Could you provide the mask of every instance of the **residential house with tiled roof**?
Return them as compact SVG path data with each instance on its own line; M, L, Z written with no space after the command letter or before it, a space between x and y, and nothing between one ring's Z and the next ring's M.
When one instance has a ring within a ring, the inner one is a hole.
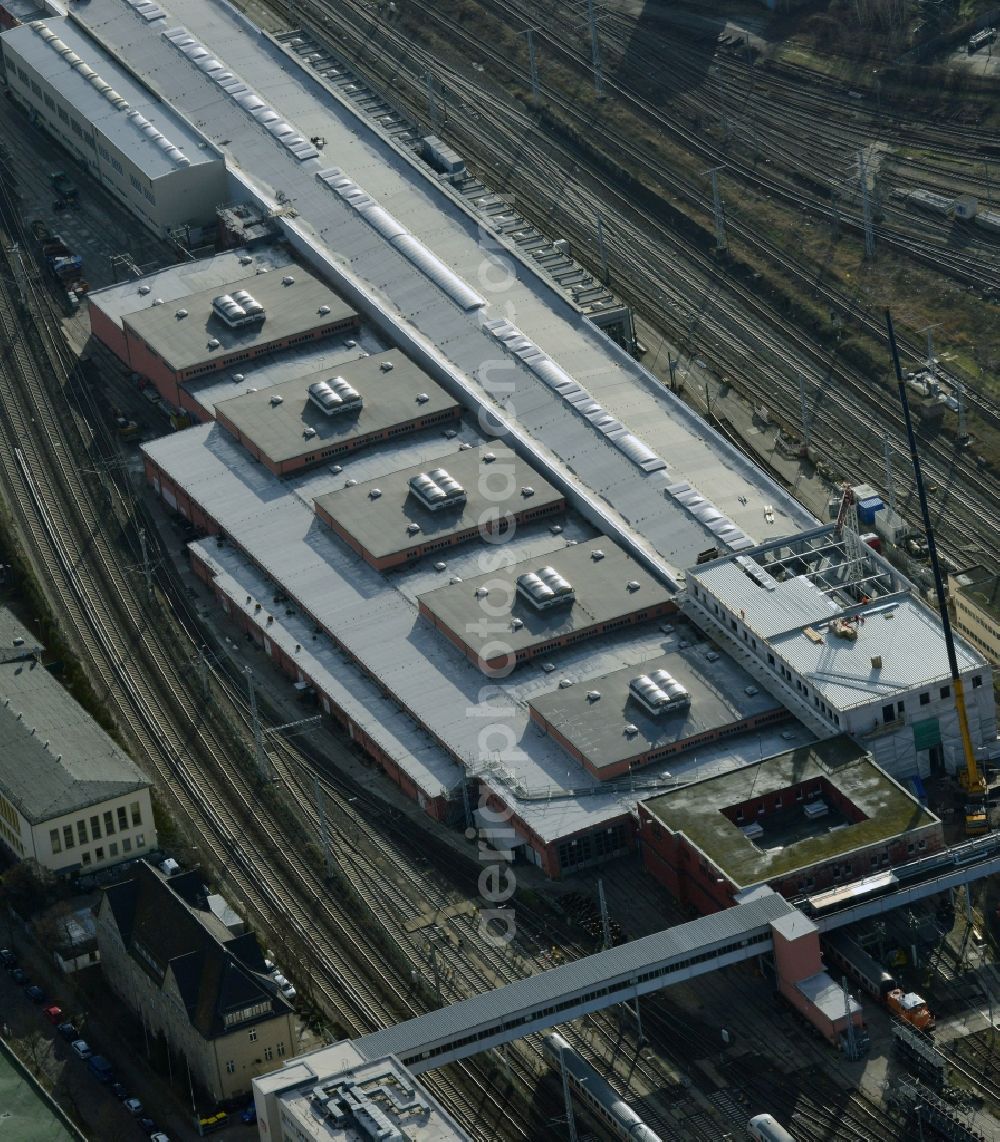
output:
M129 880L106 888L98 911L97 930L102 966L109 985L145 1024L150 1034L163 1036L174 1054L185 1058L196 1083L215 1100L227 1099L249 1091L253 1076L270 1071L296 1052L293 1009L266 972L263 954L252 932L234 936L209 909L204 879L197 870L166 877L146 862L138 862Z

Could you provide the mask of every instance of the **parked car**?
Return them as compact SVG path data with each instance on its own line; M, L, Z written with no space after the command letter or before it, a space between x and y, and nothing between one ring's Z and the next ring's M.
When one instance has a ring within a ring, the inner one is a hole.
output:
M169 1137L160 1131L150 1135L150 1142L170 1142Z
M284 985L279 987L280 992L284 998L290 1001L296 997L297 993L296 988L290 982L286 981Z
M11 949L4 948L0 950L0 963L5 969L10 970L17 966L17 958L15 953Z
M92 1051L89 1045L85 1040L77 1039L71 1043L71 1048L78 1058L84 1060L88 1060L92 1055Z
M113 1069L111 1063L103 1056L91 1054L87 1061L88 1066L92 1074L102 1083L110 1083L113 1079Z
M57 1026L64 1021L64 1014L62 1009L57 1004L51 1003L42 1008L42 1015L52 1024Z
M62 1038L71 1043L79 1039L79 1032L76 1026L71 1022L67 1021L59 1024L56 1029L57 1032Z
M274 981L279 988L279 989L286 986L290 983L285 976L279 971L275 971L272 975Z
M154 1120L148 1117L144 1116L138 1119L138 1125L143 1132L148 1135L152 1135L157 1133L158 1129Z
M16 967L11 971L11 979L21 987L30 982L26 973L23 969Z
M116 1081L116 1082L111 1083L109 1089L112 1095L123 1102L129 1097L127 1088L121 1083Z
M143 1112L143 1106L140 1100L134 1097L123 1099L123 1104L126 1110L135 1117L139 1117Z
M44 992L41 987L33 984L29 984L24 988L26 996L34 1003L39 1005L45 1002L46 997Z

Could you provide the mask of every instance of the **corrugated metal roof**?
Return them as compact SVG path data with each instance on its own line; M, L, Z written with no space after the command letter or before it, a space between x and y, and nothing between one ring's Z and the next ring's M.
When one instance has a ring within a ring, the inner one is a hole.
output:
M627 981L639 975L767 930L771 922L794 911L781 896L769 891L750 901L544 972L356 1040L353 1045L366 1057L375 1058L390 1054L407 1056L422 1047L448 1039L460 1039L483 1026L515 1017L520 1013L542 1008L562 998L619 980Z

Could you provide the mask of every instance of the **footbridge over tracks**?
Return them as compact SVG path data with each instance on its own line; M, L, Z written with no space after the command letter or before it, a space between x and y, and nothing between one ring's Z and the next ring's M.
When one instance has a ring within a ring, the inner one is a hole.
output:
M416 1074L613 1005L633 1000L642 995L766 953L772 948L772 924L797 911L782 897L767 888L753 891L750 899L731 908L552 969L353 1041L365 1058L376 1059L392 1054Z
M974 881L1000 871L1000 833L992 833L844 886L830 891L792 902L814 921L821 932L830 931L915 902Z
M414 1075L649 993L773 951L775 925L787 933L796 927L789 917L805 918L801 911L765 885L746 890L740 903L728 909L538 974L355 1040L354 1045L364 1058L377 1059L394 1054ZM1000 871L1000 834L993 834L887 871L874 896L851 897L849 891L866 881L843 887L841 900L833 900L829 911L801 902L820 931L830 930L916 901Z

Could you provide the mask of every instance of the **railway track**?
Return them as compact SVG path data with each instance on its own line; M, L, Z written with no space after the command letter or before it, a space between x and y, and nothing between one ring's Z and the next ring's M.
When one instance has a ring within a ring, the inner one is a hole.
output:
M723 275L713 258L680 239L648 211L641 210L599 172L581 170L579 155L538 134L536 123L526 111L510 104L498 118L493 93L397 37L392 39L393 80L399 93L407 76L414 101L425 86L419 79L433 65L456 95L447 112L461 136L460 146L486 167L494 167L497 151L505 158L500 187L492 169L495 190L512 190L535 210L521 209L537 223L572 238L575 248L585 248L593 240L588 226L580 222L613 205L618 214L613 225L606 224L611 270L620 270L621 293L642 312L666 315L685 346L710 338L717 369L737 388L765 399L786 427L799 424L799 394L779 379L802 374L823 403L814 411L813 436L815 451L832 465L880 484L884 474L876 459L883 446L872 426L883 423L902 438L901 416L894 400L868 378L854 372L773 313L751 287ZM967 454L955 450L947 439L927 441L925 460L934 481L949 488L952 509L942 526L944 543L967 559L969 550L996 551L998 535L991 523L1000 504L1000 482L980 470ZM373 27L369 11L359 11L357 27L342 21L338 52L368 61L374 44L394 35L383 23ZM563 188L558 218L552 217L546 189L557 185ZM579 181L569 186L563 173L576 163ZM857 304L838 297L838 305L851 305L852 317L861 312ZM354 8L345 0L336 11ZM908 486L905 468L900 482ZM873 325L876 317L862 314Z
M316 1000L352 1033L362 1033L417 1013L412 996L391 976L356 916L328 893L321 877L295 857L293 839L278 836L250 773L246 741L225 731L225 719L203 717L189 662L198 645L183 627L173 636L154 602L141 596L112 530L117 527L137 554L135 520L113 484L106 484L113 503L105 503L83 477L94 441L68 378L68 355L38 272L21 251L29 247L9 196L2 204L4 273L0 273L0 389L5 414L0 425L0 478L25 549L72 644L99 677L107 710L197 835L202 850L247 906L255 927L294 940ZM430 1080L445 1102L477 1137L529 1137L516 1112L493 1089L488 1074L470 1063ZM482 1125L486 1106L491 1128Z

